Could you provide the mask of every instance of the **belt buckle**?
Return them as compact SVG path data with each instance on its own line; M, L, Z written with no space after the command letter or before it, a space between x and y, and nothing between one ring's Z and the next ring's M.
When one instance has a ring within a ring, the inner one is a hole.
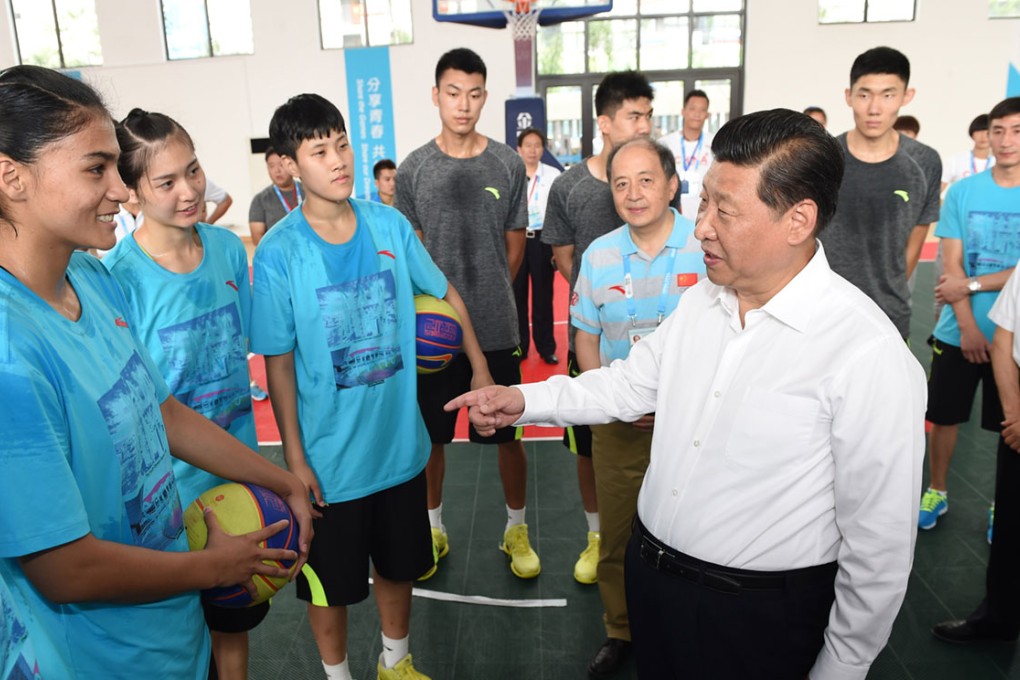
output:
M531 239L535 238L537 231L532 229L527 229L526 232L526 238Z

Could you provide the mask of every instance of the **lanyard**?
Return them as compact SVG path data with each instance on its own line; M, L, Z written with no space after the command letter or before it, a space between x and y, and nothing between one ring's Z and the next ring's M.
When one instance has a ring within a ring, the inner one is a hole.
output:
M696 171L700 166L700 159L695 162L702 147L703 143L703 132L699 135L698 142L689 159L686 154L685 147L685 139L681 130L681 149L683 169L686 172L694 163Z
M534 195L535 200L538 200L539 196L535 194L539 183L541 174L540 169L536 171L532 184L528 194L528 204L531 204Z
M284 207L286 212L288 213L294 208L289 205L278 186L274 184L273 187L278 198ZM302 200L300 185L295 181L295 208Z
M970 162L972 174L978 174L978 170L976 168L974 151L970 151ZM982 172L987 169L990 161L990 155L985 161L984 168L982 168Z
M670 281L674 267L677 252L677 248L670 248L670 256L667 269L663 276L663 281L657 309L657 325L661 324L665 316ZM633 299L634 295L630 262L630 255L626 255L623 259L624 275L624 290L627 306L627 312L633 326L637 326L637 315L636 306Z

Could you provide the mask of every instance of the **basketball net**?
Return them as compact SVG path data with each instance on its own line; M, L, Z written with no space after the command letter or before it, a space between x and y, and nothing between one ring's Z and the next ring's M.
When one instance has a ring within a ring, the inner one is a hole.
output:
M506 0L506 4L511 7L503 12L512 31L514 42L533 42L536 35L538 23L538 17L541 11L541 2L530 0Z

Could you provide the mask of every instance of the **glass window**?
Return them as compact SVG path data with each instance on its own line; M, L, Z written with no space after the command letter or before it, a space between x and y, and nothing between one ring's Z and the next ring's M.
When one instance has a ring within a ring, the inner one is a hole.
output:
M651 82L655 94L653 114L653 130L651 135L653 139L658 139L680 128L682 123L682 113L684 93L684 81L680 80Z
M410 0L318 0L322 48L351 48L386 45L409 44L413 42L413 32Z
M665 14L674 14L687 13L690 8L690 0L641 0L640 10L642 15Z
M873 22L902 21L913 21L915 17L915 0L819 0L819 23L850 23Z
M737 66L741 66L741 51L742 45L740 15L715 15L695 17L692 33L692 66L696 68Z
M743 0L694 0L692 9L696 12L714 12L739 11L743 9Z
M11 0L11 6L21 63L56 68L102 65L102 56L94 0Z
M603 72L618 71L637 68L637 20L604 20L588 22L589 39L588 52L588 70L592 72Z
M600 73L628 69L639 69L646 72L696 68L725 68L742 66L743 0L615 0L613 10L576 21L550 26L539 27L535 44L538 76ZM712 13L702 13L699 9L713 9Z
M560 74L581 73L585 72L585 40L586 22L576 21L539 28L536 39L537 49L537 69L540 74Z
M562 165L567 165L579 162L581 158L582 113L582 88L578 86L548 87L546 92L547 130L550 151Z
M638 12L638 4L637 0L614 0L612 9L607 14L610 16L618 17L623 16L635 16Z
M244 54L252 54L254 50L250 4L250 0L162 0L162 12L168 59L172 60Z
M686 40L678 41L677 36L687 37L689 18L676 16L645 19L641 20L640 66L641 70L666 70L687 68L689 61L688 45Z
M731 115L730 111L732 82L728 79L718 79L714 80L695 80L694 89L703 90L709 99L709 117L706 123L706 129L713 133L729 120Z
M1020 0L989 0L988 18L1013 18L1020 17Z

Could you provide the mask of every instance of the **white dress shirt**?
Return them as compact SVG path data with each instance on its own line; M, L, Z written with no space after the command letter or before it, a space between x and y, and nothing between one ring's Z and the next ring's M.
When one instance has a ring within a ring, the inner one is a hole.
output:
M527 408L520 422L556 425L632 421L648 411L657 413L650 463L638 500L638 514L650 533L671 547L700 559L735 568L768 571L794 569L837 561L836 598L812 678L862 678L886 642L905 592L912 563L924 446L925 373L887 317L864 293L830 270L820 242L810 263L762 308L747 312L742 328L735 292L704 279L684 294L678 307L657 330L634 346L628 358L572 380L563 376L523 387Z

